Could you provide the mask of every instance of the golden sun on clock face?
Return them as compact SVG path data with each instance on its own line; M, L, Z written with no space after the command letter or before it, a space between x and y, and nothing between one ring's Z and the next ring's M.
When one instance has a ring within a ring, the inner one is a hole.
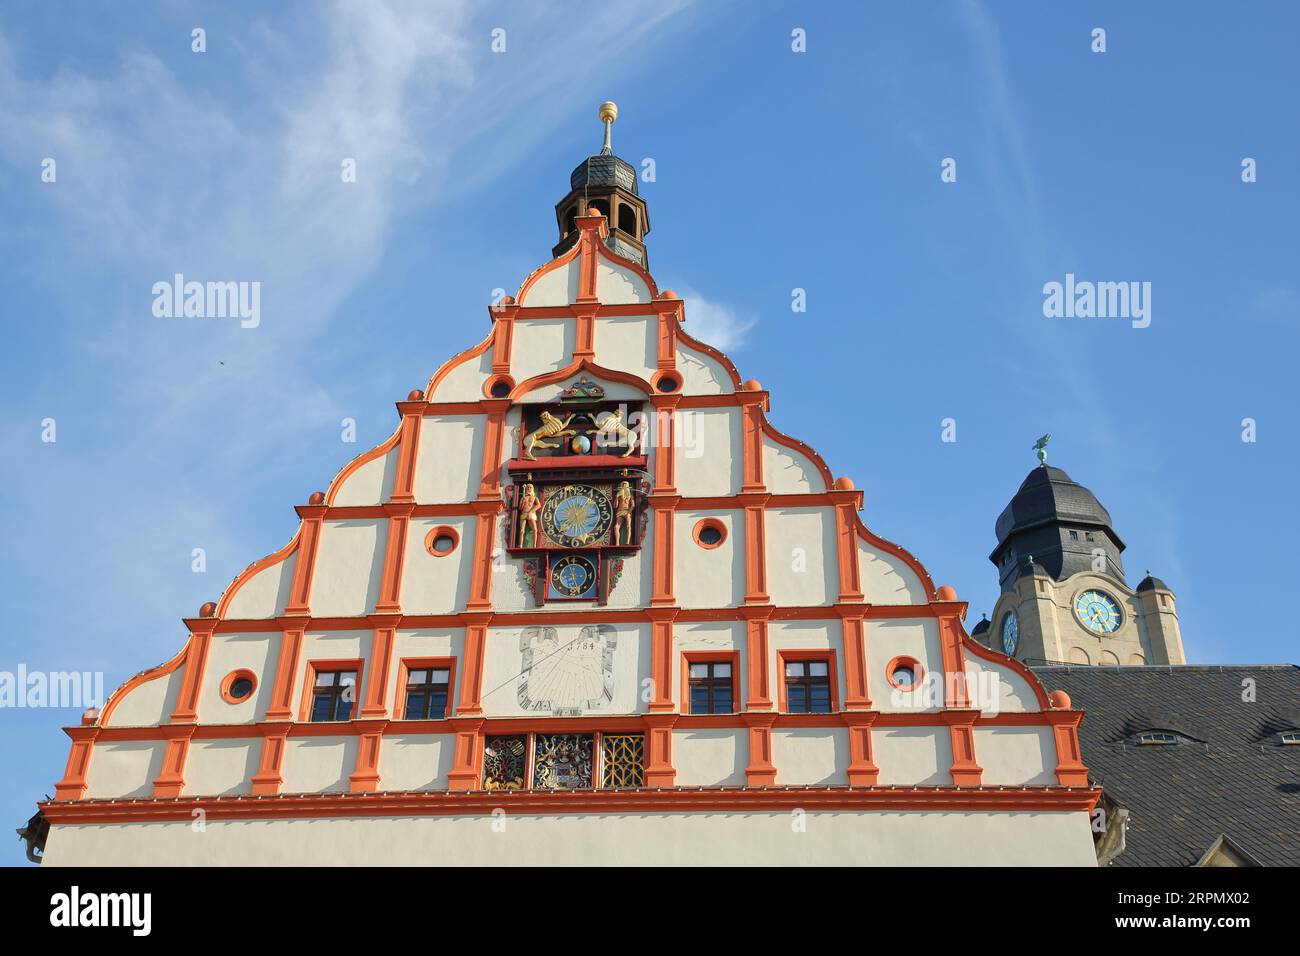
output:
M548 496L541 512L541 525L546 535L557 543L569 548L580 547L600 542L607 536L613 517L610 499L598 489L585 485L567 485L556 490Z

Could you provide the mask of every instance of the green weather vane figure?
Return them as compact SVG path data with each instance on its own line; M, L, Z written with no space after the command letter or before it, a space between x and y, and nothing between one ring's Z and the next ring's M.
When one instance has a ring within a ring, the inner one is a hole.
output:
M1050 432L1038 438L1031 448L1036 452L1040 465L1045 465L1047 460L1047 445L1051 438Z

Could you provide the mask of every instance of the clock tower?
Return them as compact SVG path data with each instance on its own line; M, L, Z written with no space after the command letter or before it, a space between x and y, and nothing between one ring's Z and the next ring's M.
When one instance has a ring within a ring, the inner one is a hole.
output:
M1064 470L1046 465L1044 448L1041 464L1030 472L996 522L997 545L989 557L999 573L1002 592L989 619L977 623L972 635L994 649L1028 662L1128 665L1185 663L1173 592L1159 579L1148 574L1133 590L1127 585L1121 555L1126 546L1113 527L1109 513L1089 490L1071 479Z

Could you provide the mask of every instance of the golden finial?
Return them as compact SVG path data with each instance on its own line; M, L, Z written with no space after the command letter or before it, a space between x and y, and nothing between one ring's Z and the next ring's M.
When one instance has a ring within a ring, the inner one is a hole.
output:
M605 101L599 108L599 118L604 124L604 141L602 149L603 155L612 153L611 140L611 133L612 123L617 119L618 111L617 105L611 101Z

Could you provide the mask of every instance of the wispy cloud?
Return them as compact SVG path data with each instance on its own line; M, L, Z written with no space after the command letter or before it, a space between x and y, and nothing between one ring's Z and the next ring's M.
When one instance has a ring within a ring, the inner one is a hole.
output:
M737 349L744 344L748 332L755 326L757 319L752 317L740 317L730 306L705 298L688 287L682 286L679 293L684 301L687 331L693 338L726 352Z

